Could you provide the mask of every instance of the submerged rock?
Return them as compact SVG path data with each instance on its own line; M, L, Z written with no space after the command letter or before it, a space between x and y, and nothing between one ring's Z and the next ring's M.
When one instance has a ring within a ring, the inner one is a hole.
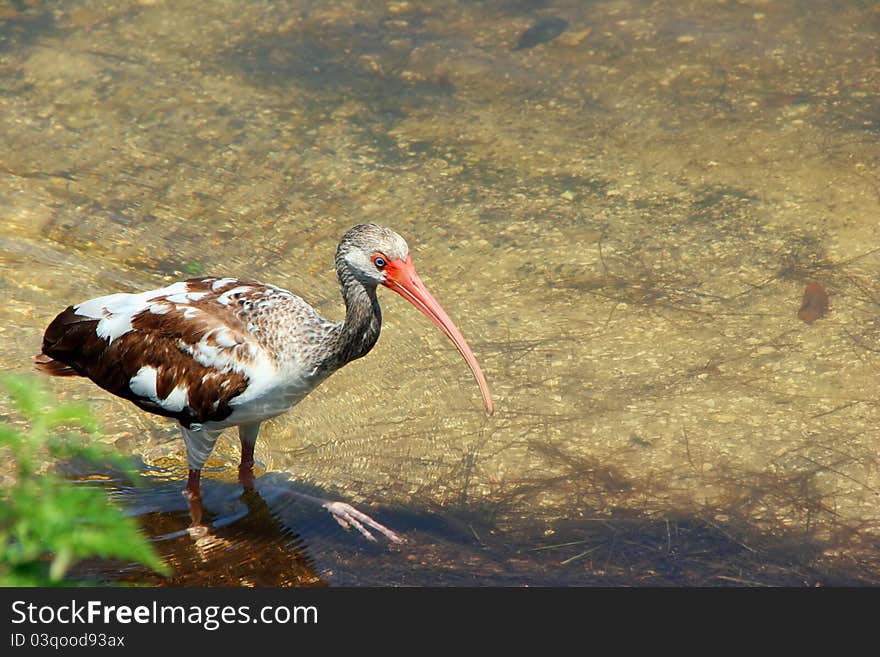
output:
M529 49L541 44L551 41L558 37L568 26L568 22L564 19L557 17L552 17L538 22L522 33L517 44L513 49L514 51L518 50Z

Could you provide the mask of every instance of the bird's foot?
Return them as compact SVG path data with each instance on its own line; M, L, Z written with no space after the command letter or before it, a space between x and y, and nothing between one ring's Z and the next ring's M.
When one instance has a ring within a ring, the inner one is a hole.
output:
M391 541L400 544L404 540L391 530L355 508L349 504L337 501L326 501L321 505L329 511L337 522L345 529L352 527L359 531L364 537L371 541L377 540L365 525L379 532Z

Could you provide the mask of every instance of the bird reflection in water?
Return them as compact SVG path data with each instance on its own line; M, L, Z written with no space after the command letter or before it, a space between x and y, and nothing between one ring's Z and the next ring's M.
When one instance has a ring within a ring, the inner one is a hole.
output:
M327 586L319 553L329 545L338 545L345 535L321 506L323 492L291 480L283 473L271 472L257 478L251 486L215 478L199 499L187 501L180 493L174 473L151 467L137 485L131 485L115 472L91 473L67 472L85 484L107 487L112 498L138 519L139 523L174 572L167 579L139 565L99 559L90 559L79 563L71 572L71 579L166 586ZM361 540L361 549L369 545Z

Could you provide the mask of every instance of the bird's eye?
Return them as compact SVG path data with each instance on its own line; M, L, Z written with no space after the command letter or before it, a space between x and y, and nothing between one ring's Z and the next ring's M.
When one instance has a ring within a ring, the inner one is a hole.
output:
M381 255L375 255L372 259L373 264L380 270L385 268L387 264L386 258Z

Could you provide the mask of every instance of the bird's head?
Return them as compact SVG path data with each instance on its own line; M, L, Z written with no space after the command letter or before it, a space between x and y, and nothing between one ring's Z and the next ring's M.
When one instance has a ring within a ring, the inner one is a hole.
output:
M491 415L494 409L487 382L479 365L467 342L450 318L422 282L413 264L406 241L392 230L375 224L360 224L349 230L339 244L336 257L337 263L343 262L350 273L363 284L375 287L380 284L398 293L425 315L452 341L469 366L479 386L487 413Z

